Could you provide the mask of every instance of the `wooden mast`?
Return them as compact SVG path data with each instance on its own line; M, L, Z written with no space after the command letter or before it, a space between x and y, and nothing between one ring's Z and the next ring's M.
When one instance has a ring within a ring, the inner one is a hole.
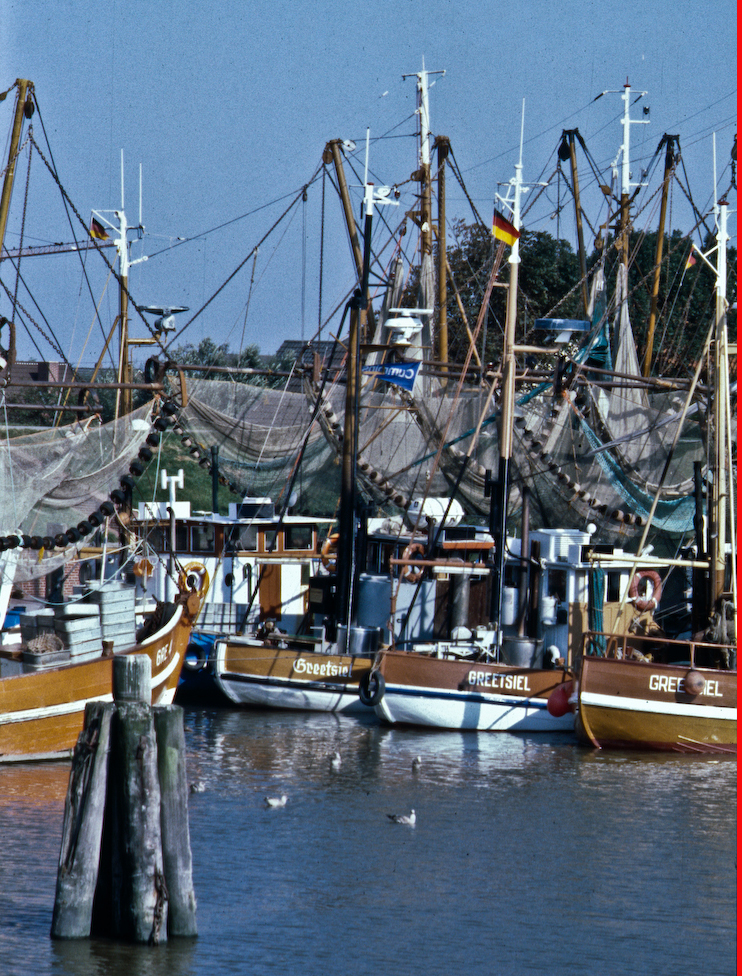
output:
M727 469L727 424L730 393L729 380L726 283L727 273L727 201L723 198L715 203L717 222L717 240L716 289L714 354L715 394L714 399L715 469L711 487L712 500L710 507L710 537L709 552L710 558L711 610L715 610L718 599L725 590L727 523L730 486Z
M655 259L650 312L647 336L647 342L642 372L645 377L650 376L653 353L655 326L656 322L660 275L662 261L665 225L670 179L674 170L675 154L674 148L679 136L664 134L657 151L666 144L665 165Z
M514 410L515 404L515 331L517 315L517 301L519 257L519 238L512 243L509 260L510 270L503 352L501 418L499 430L500 452L492 526L496 546L491 597L491 614L499 645L501 641L502 617L502 602L507 532L507 505L510 482L510 462L512 455ZM522 178L522 156L524 117L523 112L519 161L515 167L515 179L511 181L514 191L512 206L512 222L516 231L520 231L521 194L523 189Z
M578 171L577 167L575 141L578 131L574 130L563 130L562 141L559 152L560 158L569 158L573 185L573 193L575 205L576 225L578 241L578 255L580 264L581 282L581 291L583 307L586 319L588 315L589 301L587 283L587 268L579 185Z
M446 217L446 194L445 171L450 145L449 139L445 136L438 136L435 142L438 162L438 232L437 236L438 256L438 329L439 345L438 354L439 362L448 363L447 290Z
M342 140L336 139L327 143L323 155L323 160L326 164L332 161L334 165L345 218L358 281L362 282L364 270L364 255L359 240L353 209L345 176L341 152ZM372 337L375 329L375 319L372 307L367 307L366 332L368 337Z
M33 89L33 83L26 79L16 79L17 96L7 165L0 203L0 260L1 260L13 186L17 155L22 129L24 115L28 119L33 115L34 105L31 96Z

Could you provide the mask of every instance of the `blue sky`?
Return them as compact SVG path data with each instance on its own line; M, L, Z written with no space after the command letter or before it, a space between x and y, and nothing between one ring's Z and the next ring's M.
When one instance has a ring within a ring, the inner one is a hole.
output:
M0 63L6 68L0 91L22 76L34 81L41 115L33 119L36 142L48 136L61 181L81 215L120 206L120 150L124 150L127 217L137 223L139 163L143 171L143 221L147 234L131 253L151 257L131 270L130 288L137 303L172 303L191 308L178 322L184 325L246 257L321 165L322 149L331 138L353 139L358 145L354 166L362 174L365 131L371 131L370 166L376 183L405 182L416 165L416 86L404 73L445 69L430 92L431 131L448 136L470 198L485 221L490 219L497 184L510 180L517 158L522 104L525 99L524 179L534 181L551 174L562 128L578 128L598 166L608 175L620 141L620 95L594 99L603 90L621 90L627 78L651 108L650 125L632 127L632 152L638 172L651 158L664 132L679 134L685 167L698 208L709 211L713 193L712 133L716 132L718 183L729 186L729 154L736 127L736 5L728 0L707 4L681 0L612 4L587 0L464 3L445 0L383 0L359 6L333 0L196 2L192 0L0 0ZM196 344L206 336L237 349L243 341L272 354L285 338L311 337L318 325L322 179L307 190L307 203L297 207L179 339ZM92 320L78 256L27 259L23 269L65 354L78 356ZM337 198L326 183L322 293L323 318L352 284L353 271ZM25 244L69 241L72 233L48 178L34 189L45 168L35 156L24 233ZM574 219L567 207L556 218L556 187L529 211L525 227L574 237ZM88 256L91 286L103 320L112 322L118 302L99 257ZM465 194L448 176L448 218L474 220ZM17 246L26 172L18 175L6 246ZM600 202L588 164L579 167L587 207L598 221ZM35 343L19 334L20 356L57 358L34 328ZM680 191L673 194L671 225L689 231L691 216ZM1 124L7 129L13 107L9 98L0 107ZM347 169L355 202L360 204L359 178ZM401 203L411 208L410 184L404 185ZM82 357L95 359L94 337ZM1 294L0 312L8 314L7 297Z

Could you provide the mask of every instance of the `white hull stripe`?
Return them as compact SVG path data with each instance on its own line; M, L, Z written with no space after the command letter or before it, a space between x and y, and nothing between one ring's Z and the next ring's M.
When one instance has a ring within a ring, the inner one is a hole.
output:
M593 693L587 693L580 691L580 701L582 705L600 707L610 709L643 713L654 713L659 715L678 716L711 720L723 720L736 722L737 714L737 708L708 705L700 705L691 703L663 702L645 699L629 698Z
M113 702L113 694L102 696L97 696L93 698L61 703L54 705L10 712L0 713L0 725L55 718L61 716L83 711L88 703L94 701Z
M346 684L305 680L287 679L272 677L261 677L230 672L226 672L218 675L218 679L226 684L232 683L236 686L243 685L255 685L270 688L292 690L302 692L310 691L325 692L340 695L350 695L358 698L358 683L352 679Z
M468 693L433 689L424 687L386 685L385 696L395 696L421 699L440 700L455 702L485 704L496 706L518 707L539 710L545 710L547 706L547 699L539 698L529 698L494 694Z
M110 693L105 695L99 695L85 699L29 709L0 713L0 725L17 723L55 718L66 715L84 711L87 704L91 702L112 702L114 696ZM176 656L167 668L157 674L152 680L151 686L153 691L165 685L167 679L178 664L178 657Z

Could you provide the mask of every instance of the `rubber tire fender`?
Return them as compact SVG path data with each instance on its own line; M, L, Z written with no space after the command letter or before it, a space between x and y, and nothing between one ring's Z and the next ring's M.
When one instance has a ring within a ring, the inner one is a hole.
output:
M385 692L385 680L382 674L377 670L370 670L363 674L359 682L359 697L362 703L369 707L373 707L379 703L383 697Z
M187 647L183 662L183 667L192 672L196 673L201 671L206 667L207 661L206 649L202 646L194 642L190 642ZM195 661L188 657L195 654Z

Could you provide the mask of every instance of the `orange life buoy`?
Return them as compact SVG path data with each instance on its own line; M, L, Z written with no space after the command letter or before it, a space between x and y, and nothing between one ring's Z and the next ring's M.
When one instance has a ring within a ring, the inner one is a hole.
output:
M641 613L658 608L662 593L662 583L660 575L656 571L648 570L641 570L635 574L630 587L629 596L632 600L636 609ZM652 594L647 598L640 596L643 580L648 580L652 585Z
M404 550L402 556L402 560L412 560L424 557L425 553L425 548L420 542L411 542ZM415 569L410 565L406 565L402 567L402 579L406 582L414 584L421 580L424 570L423 568Z
M339 537L339 533L332 533L325 541L322 546L320 556L323 566L331 573L337 572L337 545Z

